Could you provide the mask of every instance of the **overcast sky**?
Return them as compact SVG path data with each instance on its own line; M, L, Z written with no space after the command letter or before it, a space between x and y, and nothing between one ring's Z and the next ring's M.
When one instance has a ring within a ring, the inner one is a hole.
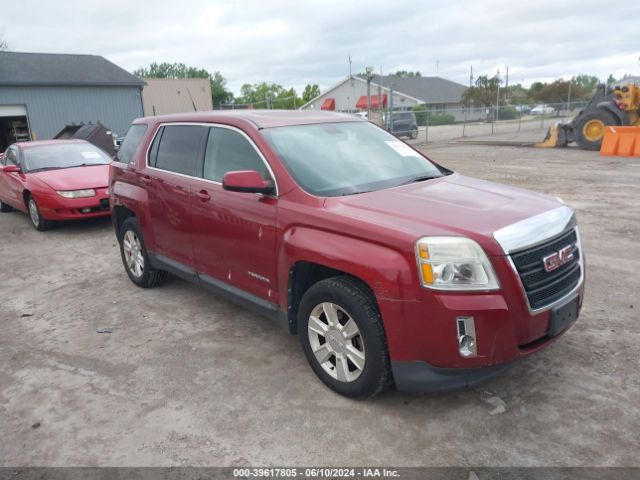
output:
M611 73L615 76L640 73L640 0L611 3L600 0L423 1L275 0L254 1L144 0L95 0L80 2L20 0L3 2L0 20L0 34L13 51L98 54L130 71L153 62L179 62L221 72L228 81L228 87L237 94L242 84L266 81L294 87L300 92L306 83L318 83L323 90L349 74L348 56L352 57L354 73L362 72L369 65L386 73L398 70L419 70L426 76L437 75L465 84L469 83L469 67L473 65L475 75L505 73L508 64L511 83L544 81L586 73L605 78Z

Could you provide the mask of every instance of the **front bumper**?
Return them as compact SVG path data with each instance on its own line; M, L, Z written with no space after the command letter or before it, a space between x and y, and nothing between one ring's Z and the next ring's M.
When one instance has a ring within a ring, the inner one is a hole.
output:
M92 197L72 199L68 199L56 194L43 196L37 198L40 213L44 219L58 221L72 220L110 216L108 188L100 188L96 190L96 195Z
M396 388L401 391L412 392L429 392L448 391L473 386L497 376L515 365L518 361L487 367L470 369L454 368L447 369L434 367L423 361L392 361L391 366Z

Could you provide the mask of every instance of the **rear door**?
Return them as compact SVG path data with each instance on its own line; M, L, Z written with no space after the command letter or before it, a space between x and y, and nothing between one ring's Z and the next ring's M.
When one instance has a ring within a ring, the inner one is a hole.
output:
M169 124L160 127L151 145L148 160L148 165L142 176L142 180L149 195L150 218L155 242L155 254L180 264L175 267L193 269L194 263L192 236L194 225L191 210L191 188L202 151L204 138L207 131L203 125L182 124L174 125Z
M239 288L264 300L273 302L277 297L275 271L276 266L275 243L275 227L277 200L276 196L225 191L222 187L223 175L229 171L256 170L266 179L275 180L264 157L247 135L235 128L224 126L214 126L209 129L206 143L202 178L193 193L193 214L197 229L193 234L194 250L198 271L208 276ZM203 282L210 282L212 278L202 277Z

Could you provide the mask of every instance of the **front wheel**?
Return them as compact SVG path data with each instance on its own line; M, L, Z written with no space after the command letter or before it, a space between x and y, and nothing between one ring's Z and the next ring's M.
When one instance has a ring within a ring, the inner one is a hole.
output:
M595 108L585 111L577 120L575 129L576 135L576 142L582 149L597 151L600 149L605 132L607 126L614 126L618 124L617 120L612 113L602 108Z
M412 140L413 139L416 139L418 136L418 129L416 128L414 128L411 132L410 136Z
M369 398L381 392L392 383L386 339L379 310L371 292L358 280L348 277L333 277L321 281L312 286L303 296L298 311L298 332L303 351L311 367L319 378L334 391L348 397L357 398Z
M136 218L131 217L125 220L120 228L120 234L119 238L121 258L126 272L133 283L142 288L151 288L159 285L165 281L168 275L168 272L154 268L151 264L144 242L140 226Z
M33 226L39 231L44 231L52 229L56 225L53 221L43 218L40 212L39 208L35 199L33 196L29 196L27 203L28 209L28 213Z

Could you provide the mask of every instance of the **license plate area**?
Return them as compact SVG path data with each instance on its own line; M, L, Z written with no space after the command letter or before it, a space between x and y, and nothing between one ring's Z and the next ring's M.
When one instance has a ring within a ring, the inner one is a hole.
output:
M576 296L574 299L562 306L552 310L551 318L548 335L552 338L568 328L578 317L579 296Z

